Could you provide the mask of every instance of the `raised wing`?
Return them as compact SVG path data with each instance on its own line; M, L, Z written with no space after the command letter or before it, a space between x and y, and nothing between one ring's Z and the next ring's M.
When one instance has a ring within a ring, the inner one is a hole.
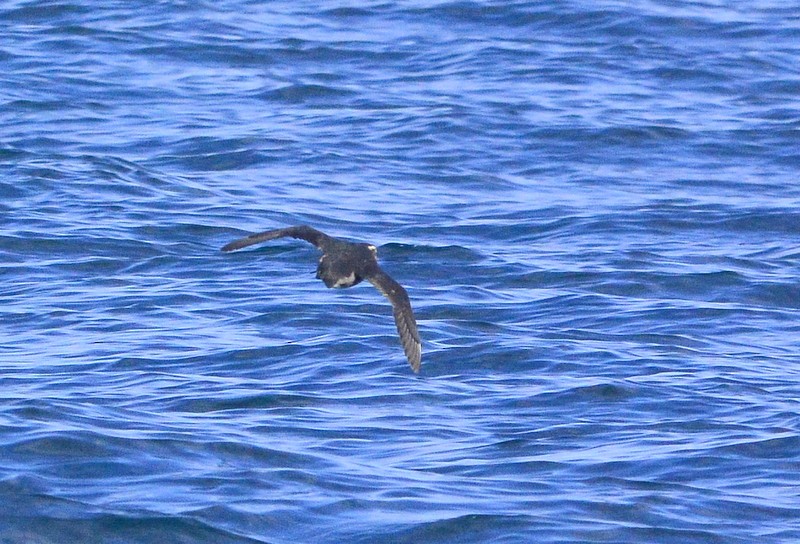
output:
M284 237L290 237L304 240L314 245L324 251L329 242L332 238L318 230L308 226L302 225L266 231L250 235L244 238L233 241L222 247L222 251L227 252L237 250L252 245L271 240Z
M404 288L388 275L378 268L378 270L366 278L392 303L394 317L403 348L413 372L419 372L421 361L421 342L418 332L417 326L408 295Z

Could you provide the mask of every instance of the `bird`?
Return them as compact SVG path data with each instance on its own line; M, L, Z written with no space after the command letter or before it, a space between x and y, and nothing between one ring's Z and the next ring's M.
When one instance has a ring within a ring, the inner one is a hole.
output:
M230 252L271 240L287 237L303 240L312 244L322 251L317 267L316 278L321 279L328 288L349 288L366 279L375 287L391 302L396 325L404 351L413 372L418 373L420 369L422 346L410 300L406 291L402 286L382 270L377 260L377 247L371 244L351 242L333 237L306 225L300 225L260 232L233 241L220 248L224 252Z

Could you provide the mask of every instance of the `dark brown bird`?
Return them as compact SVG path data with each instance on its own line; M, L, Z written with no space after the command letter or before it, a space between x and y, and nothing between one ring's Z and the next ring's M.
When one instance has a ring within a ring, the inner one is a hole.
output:
M394 317L402 345L410 365L414 372L419 372L421 361L421 342L409 298L405 289L382 270L377 261L377 248L371 244L349 242L329 236L309 226L296 226L257 233L234 241L224 246L221 251L227 252L236 250L259 243L283 237L290 237L310 242L323 252L319 260L316 277L322 280L328 288L344 288L353 286L365 279L374 285L392 304Z

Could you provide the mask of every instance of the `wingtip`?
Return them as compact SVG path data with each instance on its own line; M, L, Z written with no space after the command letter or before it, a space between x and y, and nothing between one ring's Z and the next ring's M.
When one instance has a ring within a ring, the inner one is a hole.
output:
M251 235L246 237L237 239L228 243L221 248L221 252L229 252L243 248L250 244L252 239L255 235Z
M267 235L275 231L265 231L267 232L255 233L235 240L230 242L221 248L221 252L229 252L241 249L255 244L270 239Z
M412 370L415 374L419 374L421 367L421 344L414 345L415 349L412 353L407 354L408 360Z

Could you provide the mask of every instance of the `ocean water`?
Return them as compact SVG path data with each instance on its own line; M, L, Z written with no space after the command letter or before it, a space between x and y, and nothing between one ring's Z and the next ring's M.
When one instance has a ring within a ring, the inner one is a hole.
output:
M11 543L726 543L800 542L800 18L793 2L665 1L307 1L115 2L10 0L0 5L0 543ZM423 339L422 373L415 375L405 362L387 301L368 284L332 291L314 278L317 250L291 238L225 255L218 248L250 232L306 223L335 236L376 244L384 269L408 289Z

